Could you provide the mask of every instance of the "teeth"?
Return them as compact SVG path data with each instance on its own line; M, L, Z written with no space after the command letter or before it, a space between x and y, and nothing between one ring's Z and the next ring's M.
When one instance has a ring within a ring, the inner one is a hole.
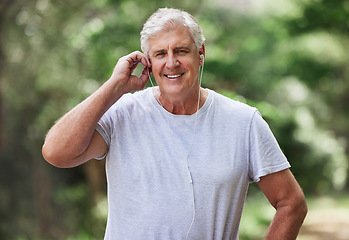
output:
M181 74L177 74L179 75L167 75L168 78L177 78L181 76Z

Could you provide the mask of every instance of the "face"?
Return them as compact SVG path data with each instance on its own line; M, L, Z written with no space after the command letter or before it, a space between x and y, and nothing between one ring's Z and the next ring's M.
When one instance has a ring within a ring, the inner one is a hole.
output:
M185 96L194 92L196 93L199 88L199 84L198 79L200 63L200 54L204 54L203 49L199 50L196 46L189 30L187 27L180 25L172 30L168 31L165 30L157 34L152 38L149 39L149 50L148 54L152 65L152 72L162 94L169 96Z

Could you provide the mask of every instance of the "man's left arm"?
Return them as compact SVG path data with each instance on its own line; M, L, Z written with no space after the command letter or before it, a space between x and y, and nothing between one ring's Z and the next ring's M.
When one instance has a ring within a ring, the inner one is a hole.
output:
M258 185L271 204L276 210L275 215L269 227L266 240L274 240L278 239L285 240L292 240L296 239L307 212L307 206L304 194L290 170L288 169L274 173L261 177L259 182L257 182Z

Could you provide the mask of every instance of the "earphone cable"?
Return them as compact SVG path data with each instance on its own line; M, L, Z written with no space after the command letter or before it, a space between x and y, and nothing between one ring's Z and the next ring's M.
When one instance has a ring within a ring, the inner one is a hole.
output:
M199 82L199 88L198 97L197 108L195 113L195 117L194 130L192 140L186 158L187 171L190 179L191 190L192 194L192 200L193 212L192 221L187 233L186 238L186 240L188 239L190 233L195 221L196 213L196 207L195 198L194 185L192 176L189 165L189 158L193 146L197 128L197 123L200 105L201 90L202 76L203 76L204 62L203 62L200 73ZM149 79L153 88L154 88L154 84L152 80L150 75L149 68L147 68L147 71ZM163 107L158 97L155 94L155 97L159 104ZM167 117L166 118L169 125L169 121Z
M197 128L197 123L198 115L200 104L200 92L202 81L203 70L204 66L204 61L203 64L201 67L201 69L199 81L199 93L196 115L194 127L194 132L192 140L189 151L188 150L187 159L186 157L188 172L189 174L192 191L193 212L193 215L191 224L189 229L187 233L186 240L188 239L190 232L194 224L196 215L196 207L195 198L194 185L190 169L189 164L189 156L191 152L195 137Z

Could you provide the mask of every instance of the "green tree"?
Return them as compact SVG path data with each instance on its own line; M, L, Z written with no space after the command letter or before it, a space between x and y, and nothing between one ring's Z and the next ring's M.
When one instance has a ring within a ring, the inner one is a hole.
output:
M342 189L344 184L348 184L348 142L348 71L348 57L345 51L348 47L348 3L344 1L286 1L294 7L285 14L274 12L256 12L252 5L241 12L234 4L224 6L210 1L160 1L94 0L90 1L6 0L0 4L0 159L3 166L0 171L0 213L4 221L0 228L0 238L64 239L74 235L78 238L100 238L104 231L105 223L105 182L102 162L93 161L83 166L72 169L57 169L44 162L41 153L41 146L47 131L58 118L95 90L109 77L118 58L134 50L140 50L139 33L146 18L159 7L175 7L190 11L199 21L207 38L203 85L214 89L232 98L246 102L258 108L269 123L283 150L291 162L292 170L307 193L323 193L331 189Z
M349 101L349 97L348 93L349 89L349 58L346 49L349 49L349 22L347 17L349 14L349 1L332 0L322 0L320 1L311 1L301 4L302 10L301 15L295 18L290 18L285 21L285 25L288 30L291 39L296 43L297 47L289 51L288 72L290 72L304 83L311 90L314 100L309 108L310 111L316 120L319 126L329 131L329 138L333 138L338 139L336 143L329 142L323 146L328 150L342 148L345 156L335 156L341 159L336 161L336 170L332 177L335 184L342 186L345 185L347 190L349 189L349 158L348 160L349 146L348 142L349 136L348 124L349 114L349 110L347 106Z

